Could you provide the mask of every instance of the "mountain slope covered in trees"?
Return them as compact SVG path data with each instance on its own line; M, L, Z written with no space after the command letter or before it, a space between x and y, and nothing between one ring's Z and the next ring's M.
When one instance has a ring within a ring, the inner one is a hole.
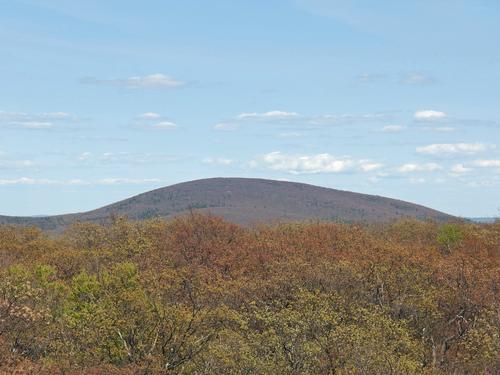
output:
M212 213L236 224L248 224L262 222L315 220L358 221L370 222L391 220L405 218L430 219L441 221L453 218L436 210L399 200L326 188L299 183L259 179L233 178L213 178L182 183L144 193L108 206L84 213L32 218L0 216L0 224L9 224L32 225L51 230L64 227L75 221L89 221L102 223L112 215L126 216L134 221L156 217L169 218L184 214L192 210Z

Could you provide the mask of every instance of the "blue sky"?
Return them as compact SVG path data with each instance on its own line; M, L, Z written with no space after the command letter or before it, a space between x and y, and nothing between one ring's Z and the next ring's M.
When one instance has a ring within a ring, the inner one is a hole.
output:
M425 0L403 1L343 0L191 1L13 0L2 3L0 15L0 214L17 215L58 214L92 209L151 189L193 179L221 176L257 177L288 180L408 200L461 216L493 216L500 212L500 3L492 0Z

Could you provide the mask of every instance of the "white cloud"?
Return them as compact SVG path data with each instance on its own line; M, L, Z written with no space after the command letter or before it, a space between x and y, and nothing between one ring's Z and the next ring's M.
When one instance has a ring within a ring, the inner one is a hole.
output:
M239 128L238 124L230 123L219 123L215 125L214 125L213 129L219 131L234 131L238 129L240 129Z
M0 111L0 126L4 126L16 129L43 130L52 129L57 127L62 123L79 120L74 116L65 112L50 112L34 114L30 114L22 112L18 112Z
M423 127L422 130L440 132L451 132L455 131L455 127L445 126L443 127Z
M312 116L301 119L308 125L317 126L339 125L344 124L375 122L384 121L388 119L388 115L383 113L370 113L368 114L362 114L358 115L348 114L343 114L339 115L335 114L328 114Z
M13 162L14 167L32 167L36 165L34 161L30 160L17 160Z
M21 112L17 112L7 111L0 110L0 121L17 120L21 119L23 120L27 118L28 118L29 115L25 113Z
M139 117L143 119L152 120L158 119L162 117L160 114L153 112L148 112L141 114Z
M433 144L425 146L419 147L415 150L420 154L437 155L464 154L474 154L486 151L495 148L495 145L479 143L456 143L454 144Z
M366 172L375 170L381 168L381 164L372 162L367 160L355 160L348 157L336 157L327 153L312 155L287 155L279 151L275 151L264 155L257 160L253 160L249 164L252 168L261 165L272 170L285 172L293 174L337 173L355 170Z
M137 76L136 77L132 77L126 80L127 86L132 87L157 88L174 88L184 86L185 82L178 80L172 78L168 76L163 74L159 73L141 77Z
M433 163L418 164L416 163L407 163L397 168L397 171L401 173L422 172L432 172L440 170L442 170L442 168L439 164Z
M179 158L168 154L156 153L144 153L122 152L107 152L96 154L88 152L82 152L77 158L77 160L86 164L86 165L110 163L136 164L145 163L161 163L179 160Z
M357 78L358 82L364 83L368 83L375 82L383 80L383 79L387 77L383 74L373 73L364 73L357 76Z
M88 152L84 152L82 153L78 156L78 160L82 161L86 161L90 159L92 157L92 153Z
M51 112L47 113L44 113L39 116L49 119L57 120L58 119L67 119L72 117L69 113L63 112Z
M443 119L447 117L446 113L440 111L430 110L419 110L414 113L414 118L418 120L428 121L437 120Z
M245 119L272 119L276 120L277 119L282 119L291 118L299 116L299 114L295 112L289 112L277 110L272 110L274 111L270 111L261 113L251 112L253 113L242 113L236 116L236 119L242 120Z
M46 179L36 179L25 177L20 177L22 178L12 179L0 179L0 186L11 185L44 185L51 184L55 183L55 181Z
M106 178L98 180L88 181L77 179L61 180L41 179L25 177L14 179L0 179L0 186L30 185L73 185L71 186L80 185L126 185L149 184L155 184L162 181L156 178L140 179L116 178Z
M14 168L14 169L35 167L36 163L34 161L30 160L0 160L0 169L5 168L10 168L8 169Z
M493 178L491 179L487 179L472 181L470 181L466 184L470 187L477 188L488 188L500 186L500 179L497 179Z
M175 79L167 75L158 73L145 76L135 76L127 78L109 79L83 78L81 83L94 84L99 84L130 88L178 88L186 85L186 82Z
M60 120L75 119L75 116L65 112L47 112L36 114L30 114L22 112L0 111L0 121L51 121Z
M53 128L54 124L50 122L34 121L15 121L10 124L15 125L21 128L28 129L48 129Z
M377 170L383 167L383 164L379 163L371 162L366 162L362 161L360 164L361 171L368 172L376 170Z
M0 169L15 169L30 168L36 166L36 163L32 160L27 159L21 160L14 159L10 157L7 153L0 151Z
M452 174L461 175L469 172L473 169L464 166L464 164L460 163L452 166L451 170Z
M284 132L276 135L279 138L286 138L284 139L291 138L297 138L303 136L303 133L299 132Z
M339 159L327 154L322 154L306 156L292 156L283 154L277 150L263 156L262 160L270 169L289 172L294 174L307 173L336 173L344 171L353 166L353 161L349 159Z
M401 125L386 125L380 130L383 132L397 132L401 131L406 128L405 127Z
M420 85L431 84L435 82L435 79L426 74L419 72L410 72L401 75L399 79L399 83L409 85ZM380 82L391 78L392 77L384 74L374 73L363 73L356 77L357 81L361 83L367 83Z
M89 185L91 184L87 181L80 179L71 179L66 181L62 184L67 185Z
M154 112L147 112L137 116L141 121L136 121L135 125L140 128L145 129L168 130L172 130L180 127L180 126L166 117Z
M500 159L492 159L488 160L477 160L473 162L473 165L480 167L487 168L500 168Z
M179 127L179 125L173 122L169 121L161 121L150 126L154 129L165 130L171 130L175 129Z
M233 164L234 161L230 159L226 158L205 158L201 161L205 164L219 165L223 165L225 166Z
M435 80L431 77L426 75L426 74L418 72L412 72L405 74L401 79L401 83L411 85L418 85L429 84L434 83Z
M357 123L361 123L387 121L391 117L386 113L378 113L354 115L350 114L343 114L339 115L333 114L308 115L308 116L301 115L297 112L277 110L265 112L244 112L223 121L212 127L216 130L227 131L233 131L239 129L245 124L253 123L283 125L309 129Z
M127 185L146 184L157 183L162 181L156 178L146 179L139 179L117 178L104 178L106 179L101 179L96 181L96 184L101 185Z

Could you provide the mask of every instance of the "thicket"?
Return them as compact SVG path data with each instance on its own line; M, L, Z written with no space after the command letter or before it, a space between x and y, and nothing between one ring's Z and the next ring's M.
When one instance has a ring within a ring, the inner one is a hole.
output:
M465 223L447 224L413 221L374 226L333 223L310 223L242 228L215 217L195 215L167 222L159 220L133 222L118 217L108 226L80 222L56 237L32 228L0 227L0 374L420 374L500 374L500 223L484 225Z

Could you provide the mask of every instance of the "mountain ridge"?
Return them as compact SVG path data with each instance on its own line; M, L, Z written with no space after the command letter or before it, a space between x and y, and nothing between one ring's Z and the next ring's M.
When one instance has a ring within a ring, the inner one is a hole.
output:
M439 221L457 219L452 216L424 206L396 199L341 190L294 182L249 178L222 178L218 177L184 182L153 190L86 212L39 217L0 216L0 224L31 225L48 230L57 230L67 226L76 221L104 222L112 215L126 216L134 221L156 217L169 219L192 211L209 212L232 222L245 225L261 222L317 220L361 221L366 222L388 221L403 218L431 219Z

